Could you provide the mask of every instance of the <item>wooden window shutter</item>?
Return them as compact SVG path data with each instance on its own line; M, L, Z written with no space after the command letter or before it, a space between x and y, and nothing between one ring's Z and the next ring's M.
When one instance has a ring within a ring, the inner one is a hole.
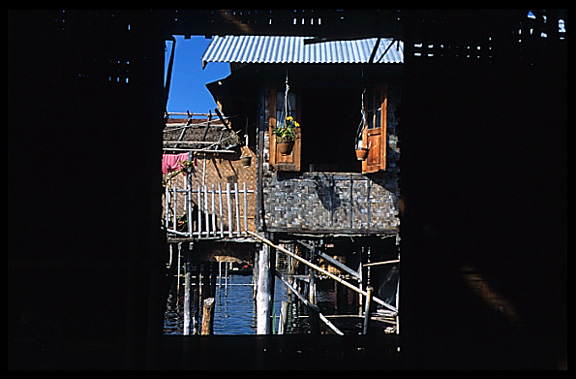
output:
M269 107L269 163L277 171L301 171L301 128L296 128L297 132L297 137L291 154L287 155L282 155L278 150L276 142L276 137L272 132L272 127L276 126L278 115L283 108L284 94L283 89L279 89L274 87L269 87L268 93ZM300 119L300 97L297 93L291 92L289 101L291 102L291 114L298 122Z
M387 147L386 124L387 95L386 86L376 88L367 90L365 97L366 126L363 132L362 138L365 146L369 147L368 157L362 163L362 173L373 173L386 170L386 153Z

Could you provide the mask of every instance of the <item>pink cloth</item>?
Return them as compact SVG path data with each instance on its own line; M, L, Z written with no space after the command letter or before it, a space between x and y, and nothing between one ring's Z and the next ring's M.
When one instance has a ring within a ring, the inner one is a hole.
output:
M162 171L164 174L179 170L183 167L179 162L184 162L188 160L188 153L182 153L180 154L163 154L162 165Z

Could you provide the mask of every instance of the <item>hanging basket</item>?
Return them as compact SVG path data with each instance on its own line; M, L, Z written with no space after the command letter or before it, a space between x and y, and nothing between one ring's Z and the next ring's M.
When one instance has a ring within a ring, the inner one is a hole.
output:
M250 167L251 165L252 156L243 156L239 158L241 162L243 167Z
M364 148L358 148L354 151L356 151L356 156L358 160L362 161L366 160L369 150L370 149L362 147Z
M292 152L294 145L294 141L277 141L278 151L283 155L290 155Z

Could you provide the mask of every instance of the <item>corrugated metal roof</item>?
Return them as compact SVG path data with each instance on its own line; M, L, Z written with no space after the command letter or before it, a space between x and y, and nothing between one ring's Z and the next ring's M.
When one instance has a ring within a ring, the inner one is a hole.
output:
M309 44L304 44L304 40L314 37L290 36L265 36L244 35L240 36L217 36L213 38L202 57L204 64L211 62L250 63L368 63L377 39L373 38L354 40L329 41ZM382 38L373 60L374 63L403 63L403 41L397 41L387 50L393 39Z

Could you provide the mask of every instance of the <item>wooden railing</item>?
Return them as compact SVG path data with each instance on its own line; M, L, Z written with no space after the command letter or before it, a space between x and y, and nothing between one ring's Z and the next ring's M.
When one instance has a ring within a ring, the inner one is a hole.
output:
M248 195L255 192L252 190L248 190L245 182L240 187L238 183L226 183L224 187L222 183L192 187L187 184L185 188L165 186L164 211L164 227L169 237L187 237L191 239L213 239L246 237L249 228L248 203L249 205Z

